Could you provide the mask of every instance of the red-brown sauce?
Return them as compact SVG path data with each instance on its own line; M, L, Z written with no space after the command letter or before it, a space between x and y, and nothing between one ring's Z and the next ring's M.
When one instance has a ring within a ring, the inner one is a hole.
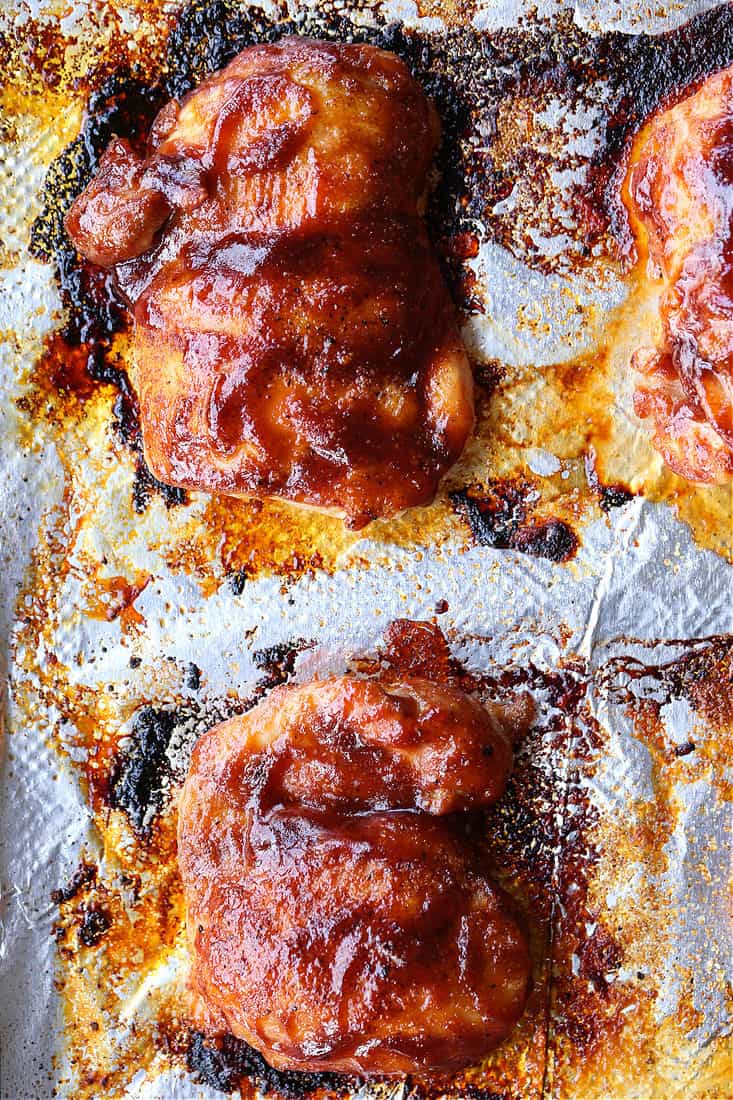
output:
M529 948L507 897L490 881L485 847L470 840L471 816L500 798L511 768L513 738L526 731L533 712L528 703L485 708L455 687L442 687L416 676L366 680L348 677L277 689L255 709L208 732L195 748L179 811L179 857L186 896L193 987L202 997L214 1027L231 1031L260 1050L275 1068L376 1074L457 1070L473 1063L505 1037L522 1013L530 971Z
M653 119L635 142L625 192L641 258L664 282L660 305L662 332L658 346L638 349L632 362L639 374L634 404L637 414L652 421L655 429L655 444L674 471L696 482L721 482L733 474L733 232L733 69L709 77L698 91Z
M91 182L73 204L64 224L76 247L92 262L116 268L118 285L134 314L134 383L138 394L146 460L156 477L169 484L234 495L276 496L342 513L353 527L432 500L441 477L459 456L473 422L470 372L457 331L456 314L416 206L439 133L434 109L399 59L373 47L287 38L276 44L249 48L178 104L172 100L152 125L145 159L123 138L111 141Z

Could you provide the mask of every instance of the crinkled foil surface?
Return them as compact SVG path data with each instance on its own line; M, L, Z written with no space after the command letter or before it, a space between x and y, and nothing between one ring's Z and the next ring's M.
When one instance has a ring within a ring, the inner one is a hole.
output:
M648 73L704 75L705 66L733 62L730 8L709 3L474 3L464 0L290 8L198 0L181 24L178 3L3 2L0 195L0 409L2 584L0 659L7 681L0 795L0 1095L6 1100L70 1097L199 1098L241 1088L243 1095L431 1097L482 1100L659 1100L731 1097L730 891L731 757L733 658L733 503L730 489L692 488L664 470L631 410L628 355L655 326L654 289L620 265L609 233L576 198L600 170L619 98L648 110ZM162 77L192 81L236 39L288 19L317 34L381 33L411 53L419 75L434 74L448 142L430 222L466 312L465 335L480 385L478 434L433 506L357 533L283 505L230 502L166 493L150 481L125 431L119 384L126 353L125 330L59 336L74 304L62 296L48 237L64 188L43 184L50 167L63 179L104 130L103 112L116 102L109 76L122 70L144 90ZM186 963L174 842L176 796L196 734L281 683L401 658L384 633L394 620L432 621L488 696L526 687L537 697L540 717L520 749L511 786L486 827L498 874L520 902L531 929L536 972L528 1010L512 1037L481 1066L455 1080L359 1083L274 1074L238 1049L226 1057L192 1029L181 1005ZM93 380L73 347L103 341ZM95 110L102 123L62 157Z

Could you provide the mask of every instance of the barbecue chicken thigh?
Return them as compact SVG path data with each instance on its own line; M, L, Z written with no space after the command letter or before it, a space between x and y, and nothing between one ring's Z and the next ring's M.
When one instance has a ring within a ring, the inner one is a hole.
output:
M431 501L442 476L457 460L473 425L472 380L454 308L418 209L440 133L435 109L398 57L374 47L291 38L248 48L182 100L167 104L153 124L144 156L120 138L111 141L92 180L70 209L65 226L77 249L93 263L111 267L134 315L134 386L138 396L146 461L156 478L176 486L232 495L274 496L340 514L352 527Z
M733 476L733 68L708 78L698 91L652 119L634 142L624 193L639 256L663 282L661 302L661 337L657 346L638 348L632 365L639 374L634 405L639 416L650 418L654 426L654 443L669 466L683 477L696 482L721 482Z
M184 884L192 965L191 985L215 1022L258 1049L275 1068L388 1074L459 1069L478 1060L506 1036L523 1012L530 973L529 947L507 897L488 877L485 843L469 813L492 804L502 793L511 768L513 735L526 729L530 717L526 700L507 707L480 704L462 692L417 678L366 680L349 677L275 689L258 707L205 733L195 747L179 810L179 861Z

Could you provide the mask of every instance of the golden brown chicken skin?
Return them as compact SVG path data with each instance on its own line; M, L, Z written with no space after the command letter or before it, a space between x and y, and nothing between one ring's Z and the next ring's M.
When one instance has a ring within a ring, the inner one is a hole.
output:
M733 474L733 68L707 79L697 92L652 119L635 141L623 193L640 255L664 284L661 302L661 339L656 347L641 347L635 354L632 365L639 374L634 403L639 416L652 418L655 444L669 466L683 477L696 482L722 482Z
M275 496L343 515L352 527L432 500L442 475L457 461L473 424L472 382L455 311L418 209L440 133L435 109L398 58L374 47L284 37L279 43L248 48L182 100L165 106L152 126L146 157L138 156L127 142L115 138L102 157L97 174L66 215L66 228L79 251L94 263L114 268L119 288L130 304L134 319L134 385L138 395L146 461L157 478L172 485L233 495Z
M530 974L528 945L507 897L489 879L483 847L469 838L466 812L490 805L502 794L512 765L513 734L526 728L530 715L525 701L512 708L480 704L457 689L440 687L418 677L367 681L349 676L277 689L249 713L216 727L197 742L179 810L179 862L184 884L192 961L191 984L215 1023L256 1047L275 1068L379 1074L457 1070L477 1061L508 1034L523 1011Z

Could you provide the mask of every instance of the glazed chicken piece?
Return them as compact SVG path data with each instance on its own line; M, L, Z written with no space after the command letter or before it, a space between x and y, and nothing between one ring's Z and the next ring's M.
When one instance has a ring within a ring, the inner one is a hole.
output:
M473 425L472 382L455 311L418 209L440 133L435 109L397 57L372 47L284 37L279 43L247 48L223 70L160 112L150 132L146 157L138 156L127 142L114 139L103 156L96 175L67 214L66 229L79 251L94 263L115 268L117 284L135 318L133 382L139 401L146 461L156 478L172 485L232 495L274 496L341 514L352 527L431 501L441 478L459 456Z
M669 466L683 477L701 483L726 481L733 472L733 68L709 78L697 92L652 119L635 141L623 193L640 256L664 283L661 301L661 338L657 347L642 347L634 354L633 367L640 375L635 395L636 412L654 422L654 442Z
M441 687L417 677L369 680L346 677L276 689L251 712L214 728L197 742L179 810L179 862L184 884L192 961L191 986L207 1008L211 1029L227 1029L259 1050L274 1068L378 1074L455 1070L477 1061L508 1034L523 1012L530 974L529 947L506 895L490 881L483 845L469 838L468 814L494 802L503 792L512 764L513 736L527 729L532 709L526 697L510 707L482 705L457 689Z

